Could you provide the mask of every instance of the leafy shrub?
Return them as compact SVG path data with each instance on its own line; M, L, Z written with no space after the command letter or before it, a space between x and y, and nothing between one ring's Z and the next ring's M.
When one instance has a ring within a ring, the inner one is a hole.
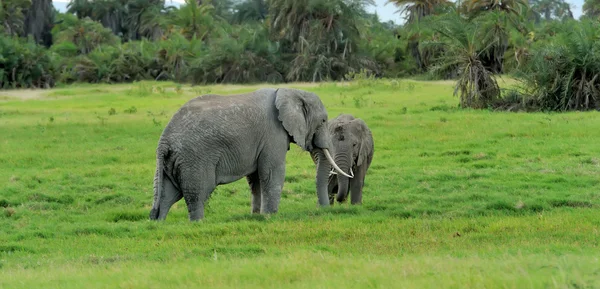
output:
M185 4L180 7L180 9L176 10L172 15L171 23L177 25L180 29L178 31L188 39L196 38L204 40L207 39L211 32L216 28L225 23L218 23L217 19L213 16L215 11L215 7L209 3L200 4L196 1L192 0L186 0Z
M112 66L111 62L119 57L119 47L111 46L101 46L91 51L88 55L83 55L79 56L73 69L71 72L71 76L76 80L81 82L98 83L110 83L113 75Z
M519 74L524 82L524 90L540 109L554 111L581 110L600 109L600 23L585 20L581 22L572 22L568 25L562 27L562 29L550 43L541 43L532 49L531 57L526 66Z
M74 57L78 55L79 51L78 47L72 42L68 41L63 41L52 46L50 50L63 57Z
M25 25L25 15L23 12L27 10L31 5L30 1L16 0L5 0L0 2L0 20L2 24L0 27L0 33L11 36L22 35L24 31Z
M271 12L267 21L270 33L280 44L279 52L282 56L286 81L317 81L342 79L348 72L357 71L363 68L375 71L377 67L369 55L361 54L358 45L361 39L361 16L364 12L363 8L371 2L367 0L348 1L342 0L319 1L300 0L296 1L273 1L268 4Z
M49 52L43 47L35 43L31 40L20 39L15 37L10 37L0 34L0 88L49 88L55 86L56 72Z
M137 108L134 106L133 106L129 108L124 110L124 112L129 114L133 114L137 112Z
M377 76L400 77L405 76L409 71L414 70L414 62L412 58L407 55L406 48L407 45L405 37L400 36L400 32L388 28L382 23L378 23L376 19L372 19L374 23L370 25L369 30L364 32L368 37L357 44L362 53L371 56L377 65L376 74Z
M111 30L102 26L99 22L94 21L89 18L85 18L80 20L73 19L74 16L66 17L63 19L70 24L53 28L53 33L56 39L55 43L60 44L64 42L70 42L76 45L80 54L85 54L89 53L97 47L101 45L115 45L120 43L119 37L113 34Z
M276 56L278 47L268 39L268 32L264 26L241 26L231 31L223 31L222 36L210 41L209 45L193 63L191 70L193 77L193 81L197 83L211 83L215 82L234 83L265 82L279 82L283 81L283 75L276 69L276 64L279 60Z
M469 21L456 13L449 13L442 15L428 18L426 23L435 33L439 34L438 40L425 41L422 46L442 50L441 55L436 57L437 63L431 67L431 72L438 75L448 75L456 73L458 77L454 91L454 95L459 95L461 108L473 108L480 109L489 107L497 100L500 93L500 89L494 75L484 64L483 51L492 44L489 40L482 40L480 27L477 23Z
M143 40L142 41L128 42L124 44L120 47L118 56L111 64L111 81L118 82L127 82L144 80L149 79L154 79L161 73L162 69L156 57L157 51L156 45L154 43Z
M199 57L204 45L200 39L193 37L189 41L183 34L175 32L176 33L171 33L163 40L158 43L156 57L160 71L156 77L158 80L166 80L187 81L189 78L189 71L191 62Z

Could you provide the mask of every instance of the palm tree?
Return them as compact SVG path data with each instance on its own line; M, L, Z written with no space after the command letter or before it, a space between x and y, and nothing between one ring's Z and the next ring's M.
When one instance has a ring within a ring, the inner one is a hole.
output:
M36 43L41 44L47 47L52 46L52 36L51 32L54 22L55 10L51 0L0 0L0 31L8 35L24 37L31 36Z
M483 12L492 11L501 11L507 13L511 13L517 15L520 13L519 7L529 5L523 0L469 0L467 5L470 13L474 14L478 14Z
M88 1L89 0L71 0L67 6L67 13L75 14L79 19L82 19L86 17L90 17L92 15L93 3Z
M562 0L529 0L530 7L534 14L537 21L541 19L548 21L555 19L574 19L573 14L571 10L570 4Z
M232 9L234 5L233 0L197 0L195 1L198 6L207 5L211 5L214 9L214 15L224 20L229 21L231 17L232 11Z
M8 35L22 35L25 30L25 12L30 6L30 0L2 0L0 3L0 31L1 31Z
M232 26L228 32L220 37L211 40L209 46L204 49L201 54L192 64L191 74L195 83L237 83L260 82L282 82L284 79L283 75L276 69L279 58L277 51L277 44L269 40L268 27L257 23Z
M482 24L484 28L486 41L492 45L486 48L485 54L486 58L484 61L485 66L490 68L494 73L502 73L504 70L504 55L509 46L510 34L511 28L515 28L525 34L527 33L521 24L523 21L521 13L527 9L528 5L524 0L469 0L467 3L469 17Z
M148 38L152 40L157 40L162 36L164 28L167 24L167 19L166 14L174 10L174 7L165 7L165 0L129 0L127 6L127 15L126 22L128 29L133 35L132 39Z
M172 16L171 23L181 28L181 33L186 36L186 38L190 39L194 37L205 40L210 31L214 29L216 25L214 24L215 20L213 17L214 8L212 5L204 3L200 5L194 0L186 0L184 5L174 12Z
M235 11L233 15L232 19L234 23L242 23L256 21L261 21L267 18L268 12L268 8L265 0L248 0L242 2L235 6Z
M125 22L127 15L127 0L103 0L99 1L87 0L72 0L67 6L68 10L66 12L74 14L80 19L83 19L87 17L95 21L99 21L105 27L109 28L116 35L120 35L124 37L128 36L128 31Z
M357 43L360 39L361 16L365 14L364 7L375 3L371 0L269 0L269 22L272 35L280 43L284 57L289 57L290 68L286 78L293 81L308 80L341 79L348 71L357 70L361 65L366 69L376 69L370 61L358 55Z
M55 11L51 0L32 0L30 6L26 9L24 23L24 27L22 35L23 36L31 35L37 43L41 43L48 48L52 45L52 36L51 32L54 22Z
M585 19L581 21L573 21L565 23L557 30L557 35L551 39L549 45L537 46L531 53L531 58L520 75L526 95L530 96L541 109L555 111L580 110L600 110L600 44L597 40L600 36L597 21Z
M585 0L585 1L582 8L583 12L583 14L587 17L596 19L600 18L600 0Z
M59 31L57 34L57 42L70 42L76 45L80 54L87 54L96 48L102 45L111 46L119 43L119 38L114 35L110 29L105 27L96 21L91 20L88 16L85 19L79 20L73 25L68 26L63 30Z
M426 25L440 35L439 41L428 41L423 44L426 46L444 46L443 53L438 59L437 64L433 67L432 72L444 75L451 71L457 70L459 76L454 91L454 95L460 94L460 105L464 108L486 108L491 105L497 100L500 90L495 78L490 70L483 65L483 54L491 44L481 40L481 29L478 23L464 18L458 13L448 13L430 21Z
M400 9L396 12L405 15L406 22L409 24L418 24L419 21L428 16L435 15L443 8L452 4L449 0L387 0L386 5L391 3ZM417 68L421 71L426 71L428 64L428 58L432 55L431 51L419 51L419 41L420 33L415 33L410 36L410 40L408 43L408 47L417 65ZM417 31L417 28L412 29Z
M166 17L164 17L173 7L165 8L165 0L78 0L72 0L68 5L68 12L76 15L81 19L87 17L93 20L98 21L105 27L110 28L115 35L120 35L125 41L130 40L139 40L142 38L158 39L162 34L163 28L166 24Z
M388 0L385 5L391 3L400 9L396 12L400 14L405 14L405 18L408 23L413 23L422 19L422 18L430 15L434 15L436 11L439 7L451 4L451 1L447 0Z

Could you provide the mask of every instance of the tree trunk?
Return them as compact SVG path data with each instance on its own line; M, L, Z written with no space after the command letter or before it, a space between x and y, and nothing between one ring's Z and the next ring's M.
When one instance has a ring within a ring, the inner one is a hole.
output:
M422 59L421 54L418 47L420 42L416 41L411 41L408 43L408 47L410 51L411 55L414 59L417 66L418 71L421 72L425 70L425 66Z
M492 72L496 74L500 74L503 73L503 67L504 55L508 47L508 36L506 36L501 42L500 44L494 46L493 49L493 55L494 57L492 67Z
M116 35L121 36L122 32L122 16L119 11L111 11L111 13L108 13L104 15L100 21L103 25L105 27L111 29L112 33Z
M54 24L54 8L52 4L52 0L32 0L30 7L24 11L25 17L24 22L23 37L31 35L36 42L50 48L53 42L51 31Z
M551 19L551 12L549 7L548 7L544 9L544 16L546 21L550 21Z

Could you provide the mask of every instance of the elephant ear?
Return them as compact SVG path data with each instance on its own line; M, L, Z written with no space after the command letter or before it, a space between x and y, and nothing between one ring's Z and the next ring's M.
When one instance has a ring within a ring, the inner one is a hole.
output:
M357 166L361 166L361 165L365 164L369 165L372 159L372 156L374 149L372 134L370 130L362 119L356 118L353 122L355 121L358 132L359 139L361 140L359 146L359 152L357 162Z
M307 108L302 96L302 92L297 90L289 89L277 89L275 93L275 105L279 113L278 119L281 121L288 134L293 137L295 143L305 150L309 150L306 144L306 137L308 133L308 127L306 119L307 115Z

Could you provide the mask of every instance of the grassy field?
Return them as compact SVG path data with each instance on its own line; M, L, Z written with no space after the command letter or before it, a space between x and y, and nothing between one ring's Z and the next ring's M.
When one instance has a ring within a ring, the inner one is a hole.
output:
M278 214L267 217L250 215L250 193L245 180L216 188L202 222L189 223L184 201L177 202L163 224L147 220L151 204L157 140L172 114L188 99L204 93L232 94L254 90L260 86L225 86L193 87L147 82L124 85L81 85L45 91L0 91L0 288L467 288L600 288L600 115L596 112L553 114L458 110L451 82L385 81L360 81L352 84L289 85L318 93L332 117L348 112L365 120L374 133L375 157L367 177L362 206L339 205L326 209L318 209L314 182L315 168L308 154L295 146L288 152L286 181Z

